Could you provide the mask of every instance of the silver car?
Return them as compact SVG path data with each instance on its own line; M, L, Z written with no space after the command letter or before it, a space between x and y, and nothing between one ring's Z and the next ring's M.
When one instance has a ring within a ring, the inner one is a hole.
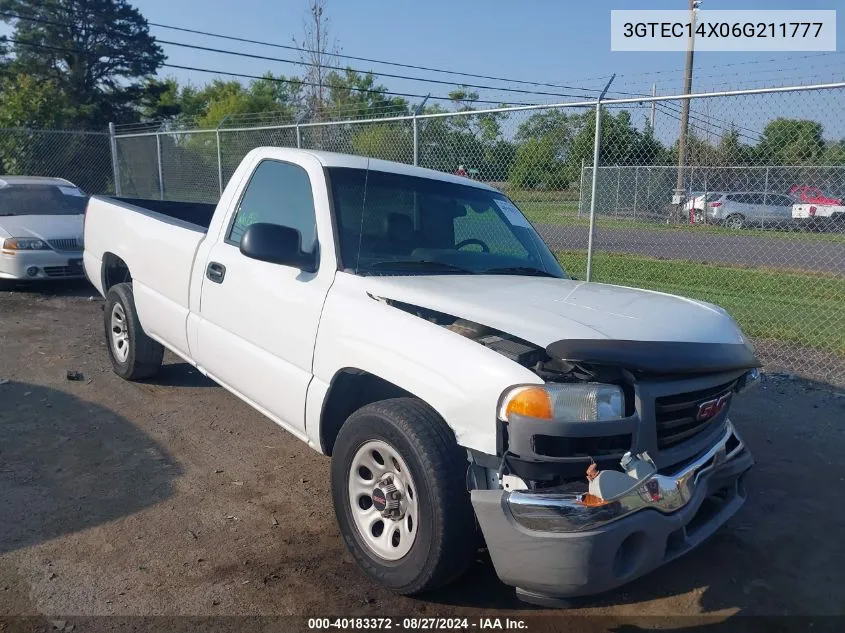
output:
M58 178L11 176L0 176L0 280L38 280L56 278L83 278L84 274L82 265L83 243L83 216L88 196L71 182Z
M705 222L703 215L706 211L706 223L720 224L729 228L736 229L769 226L786 226L791 223L794 200L785 194L770 192L752 192L712 193L696 197L693 202L695 210L695 223Z

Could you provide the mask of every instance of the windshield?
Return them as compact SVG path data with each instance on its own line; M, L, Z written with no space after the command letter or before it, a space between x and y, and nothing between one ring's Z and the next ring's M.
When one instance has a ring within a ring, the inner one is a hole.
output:
M346 168L328 168L343 269L360 274L439 274L472 273L541 275L568 278L554 256L527 220L508 198L498 192L444 181L370 170Z
M0 188L0 216L39 215L78 215L84 213L88 197L74 185L32 184L8 184Z

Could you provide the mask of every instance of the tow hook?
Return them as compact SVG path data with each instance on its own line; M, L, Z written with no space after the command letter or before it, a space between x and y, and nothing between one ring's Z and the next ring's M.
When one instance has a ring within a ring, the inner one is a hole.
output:
M586 470L586 477L589 483L588 489L589 494L604 501L609 501L619 497L644 484L656 474L657 468L646 451L635 456L628 452L623 455L620 461L620 465L624 471L608 470L600 471L594 461Z

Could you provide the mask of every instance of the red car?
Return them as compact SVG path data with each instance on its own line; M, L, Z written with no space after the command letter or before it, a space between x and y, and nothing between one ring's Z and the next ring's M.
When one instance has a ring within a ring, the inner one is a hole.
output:
M788 195L801 202L806 203L810 203L824 205L842 205L841 199L833 198L827 196L817 187L795 185L788 190Z

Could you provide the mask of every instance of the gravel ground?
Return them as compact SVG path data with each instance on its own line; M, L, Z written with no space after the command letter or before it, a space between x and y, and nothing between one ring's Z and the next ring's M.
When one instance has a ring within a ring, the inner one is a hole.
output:
M60 617L95 615L402 615L453 616L553 614L552 622L565 615L602 614L622 618L653 615L845 614L845 508L840 500L845 480L845 394L828 384L767 376L762 388L736 402L732 416L759 462L748 479L749 503L714 538L693 553L622 589L576 605L568 612L551 612L517 602L511 590L499 583L484 553L465 577L447 589L417 598L399 597L371 583L357 568L338 537L328 489L328 461L172 356L155 381L128 384L111 373L103 340L101 300L89 298L91 288L83 285L45 286L0 293L0 381L0 433L0 614ZM67 370L83 372L84 380L67 380Z

